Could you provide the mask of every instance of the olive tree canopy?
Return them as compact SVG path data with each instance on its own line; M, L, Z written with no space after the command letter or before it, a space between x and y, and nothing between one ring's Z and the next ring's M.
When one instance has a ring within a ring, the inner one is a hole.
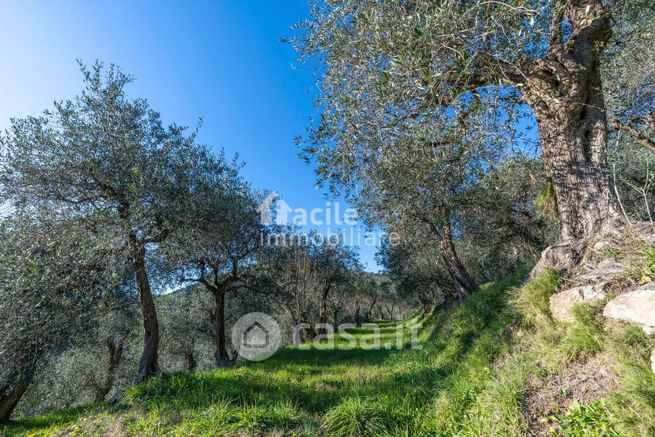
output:
M18 207L25 205L46 205L56 213L85 220L116 247L117 255L129 260L134 272L143 315L144 341L143 351L136 377L137 382L156 374L158 370L159 327L146 263L148 250L184 231L192 232L197 222L208 213L203 203L206 192L214 187L217 176L228 168L222 156L214 157L204 147L197 144L195 132L187 134L185 128L177 125L164 126L158 113L151 109L145 99L129 99L124 88L133 80L114 65L104 70L99 62L91 68L81 67L84 78L84 91L72 100L55 102L53 109L47 110L40 116L12 120L10 127L0 139L0 194Z
M528 114L536 119L546 172L556 200L562 246L576 247L571 260L580 255L579 249L592 237L602 234L617 218L607 179L608 120L601 77L605 49L637 35L654 18L652 1L557 0L414 0L372 1L312 1L310 18L298 25L300 35L293 41L301 54L319 61L321 75L318 102L322 120L313 128L307 150L319 163L319 176L344 186L360 183L358 169L384 165L388 156L407 143L413 143L430 153L451 142L445 138L452 123L476 117L487 122L465 127L481 144L517 125L514 117ZM423 158L408 148L407 160L415 162ZM473 101L481 102L471 113L470 108ZM507 143L517 139L508 134Z

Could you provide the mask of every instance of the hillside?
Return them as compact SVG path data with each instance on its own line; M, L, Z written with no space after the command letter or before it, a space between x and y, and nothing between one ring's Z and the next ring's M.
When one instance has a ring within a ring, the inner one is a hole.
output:
M397 324L421 323L421 350L303 350L285 349L264 362L236 364L233 368L189 374L176 374L131 388L117 405L98 404L20 421L1 430L6 435L305 435L512 435L560 431L568 435L651 435L655 427L655 378L648 365L649 340L635 328L607 332L593 323L593 313L579 310L579 321L568 327L554 325L548 336L529 328L525 297L536 303L535 296L550 296L557 286L557 277L550 272L518 289L527 271L523 270L502 281L484 286L478 293L461 305L436 311L433 315L400 322L379 322L384 344L395 339ZM370 331L359 328L352 331L360 343Z

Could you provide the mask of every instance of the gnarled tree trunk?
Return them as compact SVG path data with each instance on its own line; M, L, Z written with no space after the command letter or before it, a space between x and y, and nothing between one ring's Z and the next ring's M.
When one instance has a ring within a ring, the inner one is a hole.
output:
M195 371L197 367L197 363L193 351L188 351L183 355L185 355L185 359L187 363L187 369L190 373Z
M116 340L109 338L106 340L106 344L109 354L109 363L106 377L103 385L100 386L96 386L95 395L95 402L100 402L104 400L113 387L117 370L123 356L125 338L122 337Z
M10 417L18 403L29 386L29 381L21 381L12 386L0 387L0 423L6 423L9 421Z
M22 397L31 383L36 369L32 364L27 368L22 365L10 375L0 387L0 423L8 423L13 412Z
M599 0L572 0L563 11L563 16L570 21L573 33L565 42L557 23L553 29L554 35L547 55L542 59L537 60L526 76L523 97L532 108L538 124L547 175L554 191L556 207L561 227L560 241L557 245L546 250L536 270L549 266L561 271L567 270L578 262L584 252L584 248L591 238L602 233L607 225L616 215L612 206L608 181L605 173L607 148L607 124L600 72L600 56L612 33L610 17Z
M360 305L358 300L356 300L355 303L355 307L354 311L351 312L353 320L353 322L357 328L361 326L360 317Z
M464 299L474 292L477 288L477 286L458 256L452 238L452 232L449 225L444 225L441 235L440 247L442 258L451 277L459 299Z
M372 319L373 309L377 302L377 298L374 298L371 304L368 308L365 314L366 322L368 323L372 322Z
M327 330L326 326L328 317L327 302L328 297L332 284L331 280L327 280L324 286L320 297L319 306L319 315L318 320L319 328L316 335L327 335Z
M159 334L159 328L157 316L151 289L146 269L145 260L145 247L138 239L134 233L131 233L130 240L136 280L139 292L139 298L142 311L144 334L144 345L138 369L134 379L135 383L139 383L159 373L158 360Z
M336 307L335 306L332 310L333 329L334 329L335 332L338 332L339 318L340 308Z

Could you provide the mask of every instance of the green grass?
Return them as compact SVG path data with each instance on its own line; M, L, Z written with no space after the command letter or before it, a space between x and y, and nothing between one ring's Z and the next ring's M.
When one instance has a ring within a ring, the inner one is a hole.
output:
M576 323L563 327L548 321L546 300L556 289L560 279L550 271L516 291L528 271L524 269L504 280L486 285L466 302L403 322L378 322L383 344L394 344L399 326L407 340L411 324L422 324L419 337L423 349L369 350L360 347L350 350L325 350L315 344L303 349L285 348L266 361L193 374L179 373L130 388L117 406L100 404L17 421L0 431L6 435L85 435L184 436L188 435L403 436L489 436L526 434L528 425L524 406L529 392L529 378L546 378L571 362L604 351L618 350L631 369L616 394L606 401L559 411L550 418L554 430L568 435L606 425L609 431L620 430L621 435L652 435L655 407L655 382L647 361L653 342L635 330L607 333L596 317L598 309L584 306L576 310ZM360 344L373 332L370 326L350 330ZM539 325L546 322L551 333L544 336ZM558 357L549 362L543 358L550 355ZM336 335L335 345L345 341Z
M573 309L573 313L575 321L570 327L563 338L560 349L567 362L583 359L601 351L603 349L605 338L605 330L603 326L600 313L602 307L588 304L578 304Z
M578 305L573 308L574 323L555 323L549 314L548 299L558 288L561 282L553 271L546 271L517 290L512 301L521 322L521 335L512 354L504 365L497 369L494 378L499 383L488 386L489 393L478 400L487 400L478 417L471 420L471 424L478 426L478 435L493 435L493 430L500 429L499 435L526 433L524 412L526 389L531 381L556 382L570 365L583 362L596 354L605 354L618 381L618 386L607 392L606 398L583 404L574 401L565 406L555 404L551 406L555 412L545 419L551 435L578 436L655 436L655 376L650 368L650 355L655 345L655 339L647 337L639 326L607 327L603 324L602 311L603 303ZM493 419L485 422L485 411L492 411Z
M561 282L559 275L553 270L547 268L544 272L524 285L514 297L513 305L521 315L524 320L527 324L535 325L541 329L548 329L552 323L549 311L549 299L557 290Z
M655 280L655 246L647 246L641 250L640 254L643 258L642 277L647 278L651 280Z
M599 400L586 405L582 405L575 401L569 406L568 410L565 414L553 416L552 418L554 422L558 423L561 433L567 436L576 437L619 437L620 435L612 425L613 419L605 401Z

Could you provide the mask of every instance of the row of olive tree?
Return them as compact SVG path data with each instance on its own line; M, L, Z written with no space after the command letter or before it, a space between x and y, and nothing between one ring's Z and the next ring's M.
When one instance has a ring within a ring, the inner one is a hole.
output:
M241 300L257 303L263 296L286 310L293 323L309 323L320 326L340 321L348 311L355 322L371 319L375 304L394 300L378 294L376 281L362 281L356 253L339 241L323 240L323 244L301 243L277 244L266 237L276 229L267 229L259 223L258 196L239 175L240 163L227 160L223 153L215 154L197 142L196 134L176 125L165 126L145 100L128 98L125 87L133 80L114 65L106 69L98 62L91 69L81 65L85 86L83 92L72 100L57 102L40 116L12 120L10 128L0 138L0 193L9 209L3 221L0 319L7 334L0 338L0 421L7 421L37 374L47 374L47 363L62 356L79 374L80 386L91 389L96 402L105 399L125 379L121 373L132 345L138 304L143 340L134 381L140 382L160 373L160 315L157 306L165 312L164 334L170 337L168 350L183 356L189 370L197 368L195 345L211 337L215 366L226 367L236 360L227 335L226 297L236 295ZM179 289L168 296L156 297L156 290ZM183 301L188 305L183 312L175 303ZM101 361L85 357L100 353ZM282 230L288 238L294 236L290 230ZM312 335L323 333L323 329L310 331Z
M240 263L246 262L257 239L252 195L249 188L239 177L236 163L227 161L223 155L212 154L196 141L196 133L187 134L185 128L176 125L164 126L159 115L142 99L128 99L124 88L133 80L113 65L104 71L100 63L90 68L83 67L85 90L72 100L60 101L40 116L12 120L10 128L0 138L0 192L9 206L3 252L10 261L3 265L3 322L7 324L2 341L2 389L0 393L0 420L7 420L34 372L33 365L45 354L37 354L19 319L20 314L27 313L26 322L41 311L46 313L44 317L65 318L67 323L52 322L56 328L34 319L34 332L65 335L65 327L71 324L81 325L84 320L75 309L77 304L102 295L99 290L113 291L132 274L142 315L143 347L134 382L140 382L159 373L159 323L153 295L152 261L162 254L168 256L170 266L205 283L207 269L211 269L214 282L205 284L217 295L216 326L222 323L221 300L225 289L223 281L232 283L238 279ZM49 335L34 335L41 345L39 351L57 347L60 340ZM121 344L112 342L108 347L116 357L121 353ZM107 391L105 383L99 393ZM248 241L243 249L241 239Z
M487 170L481 178L461 192L452 221L457 225L456 249L463 264L467 266L475 283L484 283L495 280L515 270L518 266L528 263L534 263L540 253L548 244L556 239L557 225L554 219L554 211L542 171L541 160L524 158L520 159L510 159L497 165L494 170ZM378 252L378 260L395 283L400 294L427 309L459 294L440 253L441 240L420 223L405 218L402 222L397 222L393 229L401 237L398 244L384 244Z

